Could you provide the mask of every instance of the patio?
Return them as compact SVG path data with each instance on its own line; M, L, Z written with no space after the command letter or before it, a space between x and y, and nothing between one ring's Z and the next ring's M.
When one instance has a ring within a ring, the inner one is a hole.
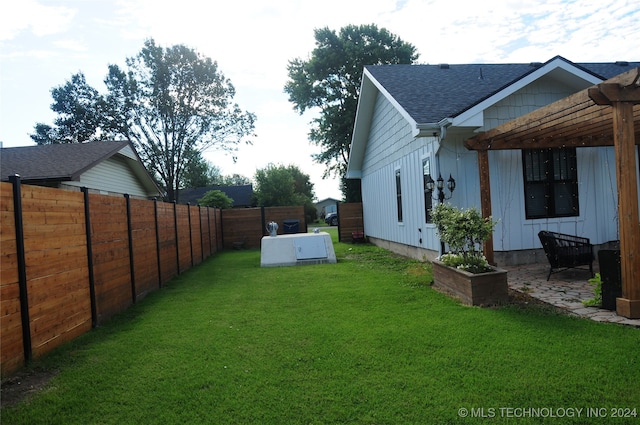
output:
M611 311L594 307L586 307L581 302L594 298L593 287L588 281L589 277L589 271L585 269L571 269L552 274L550 280L546 280L549 268L549 264L530 264L517 266L506 266L501 268L508 270L508 283L510 288L560 308L567 310L570 314L601 322L612 322L640 328L640 319L630 319L617 315L615 311ZM598 263L594 262L594 272L598 272Z

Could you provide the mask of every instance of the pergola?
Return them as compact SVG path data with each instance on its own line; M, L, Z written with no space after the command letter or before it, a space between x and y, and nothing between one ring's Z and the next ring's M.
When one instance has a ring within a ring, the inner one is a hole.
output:
M478 152L481 195L481 207L484 218L491 216L491 201L488 150L527 149L562 147L577 147L614 146L615 152L622 279L622 297L617 299L617 314L629 318L640 318L640 223L638 201L638 184L636 176L637 167L635 157L634 144L640 153L640 109L640 71L639 67L506 123L465 141L465 148ZM493 264L493 239L485 242L485 257Z

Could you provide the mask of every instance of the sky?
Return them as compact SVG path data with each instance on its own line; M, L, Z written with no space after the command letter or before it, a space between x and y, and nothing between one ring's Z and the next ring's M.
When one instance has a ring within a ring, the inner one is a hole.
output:
M231 81L236 90L235 102L243 109L257 115L256 134L253 145L240 147L235 164L230 155L214 151L205 152L204 157L225 175L240 174L252 179L257 170L270 165L294 165L310 176L318 200L342 197L337 178L323 179L324 166L313 161L311 156L320 149L307 140L311 122L317 112L296 113L283 90L287 80L287 63L295 58L308 59L315 46L314 29L327 27L337 32L346 25L376 24L415 46L420 56L417 63L432 64L545 62L557 55L576 62L640 61L640 2L636 0L489 0L480 2L471 0L326 0L322 2L303 0L238 0L230 1L178 0L22 0L0 4L0 141L4 147L34 145L30 137L36 123L51 124L56 116L51 110L51 89L65 84L75 74L82 71L90 85L102 93L106 92L103 80L111 63L125 68L125 59L139 54L145 40L152 38L164 48L182 43L217 62L219 70Z

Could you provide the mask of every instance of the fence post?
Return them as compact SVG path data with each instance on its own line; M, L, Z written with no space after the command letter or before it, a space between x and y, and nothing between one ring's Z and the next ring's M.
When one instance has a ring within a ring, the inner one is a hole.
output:
M221 248L219 249L224 249L224 228L223 209L221 209L220 212L220 230L221 228L220 236Z
M157 260L157 264L158 278L159 288L162 288L162 283L161 262L160 243L159 224L158 211L157 198L155 197L153 198L154 204L155 228L156 240Z
M136 291L135 273L134 262L133 241L132 226L131 219L130 196L129 194L124 194L126 201L127 226L128 232L129 255L130 267L130 275L131 283L132 301L135 305L137 296Z
M211 222L210 213L211 207L206 207L207 209L207 226L208 230L209 246L209 256L213 255L212 241Z
M173 201L174 218L175 236L176 255L177 267L177 273L179 276L180 272L180 255L179 248L178 229L177 208L177 206L176 201Z
M25 251L24 240L23 217L21 195L21 183L19 174L12 175L14 176L9 176L9 180L12 184L13 190L14 212L17 259L18 264L19 294L21 318L23 347L23 351L25 363L29 362L33 359L32 349L30 323L30 318L28 301Z
M214 219L216 247L216 252L220 251L222 248L223 241L222 220L222 210L220 210L220 226L218 227L218 213L217 209L214 209ZM220 231L217 230L220 228Z
M338 219L338 225L337 229L338 237L338 242L342 242L341 234L340 229L340 216L341 218L340 209L340 202L336 202L336 212Z
M199 204L198 207L199 223L200 233L201 255L201 262L204 261L204 244L203 233L202 218L201 207Z
M263 206L261 206L261 231L263 236L265 236L267 235L266 230L266 226L265 207Z
M191 263L191 267L195 266L194 265L193 246L193 239L192 235L193 229L192 230L191 211L191 205L189 202L187 205L188 211L188 216L189 236L190 253Z
M90 299L92 318L92 328L97 327L97 309L95 287L95 283L93 259L91 229L90 217L89 196L88 187L82 187L82 191L84 195L85 228L87 243L88 271L89 279Z

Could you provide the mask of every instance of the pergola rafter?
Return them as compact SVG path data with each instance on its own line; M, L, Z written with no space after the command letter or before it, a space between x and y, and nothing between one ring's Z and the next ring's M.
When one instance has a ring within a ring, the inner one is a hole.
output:
M640 219L638 209L638 184L636 176L637 165L635 160L634 145L640 145L640 68L635 68L627 72L487 131L465 141L467 149L478 151L482 212L485 217L491 216L491 201L488 150L614 146L616 158L616 167L622 272L622 297L617 299L617 313L628 318L640 318ZM493 240L488 240L485 246L485 256L493 263Z

